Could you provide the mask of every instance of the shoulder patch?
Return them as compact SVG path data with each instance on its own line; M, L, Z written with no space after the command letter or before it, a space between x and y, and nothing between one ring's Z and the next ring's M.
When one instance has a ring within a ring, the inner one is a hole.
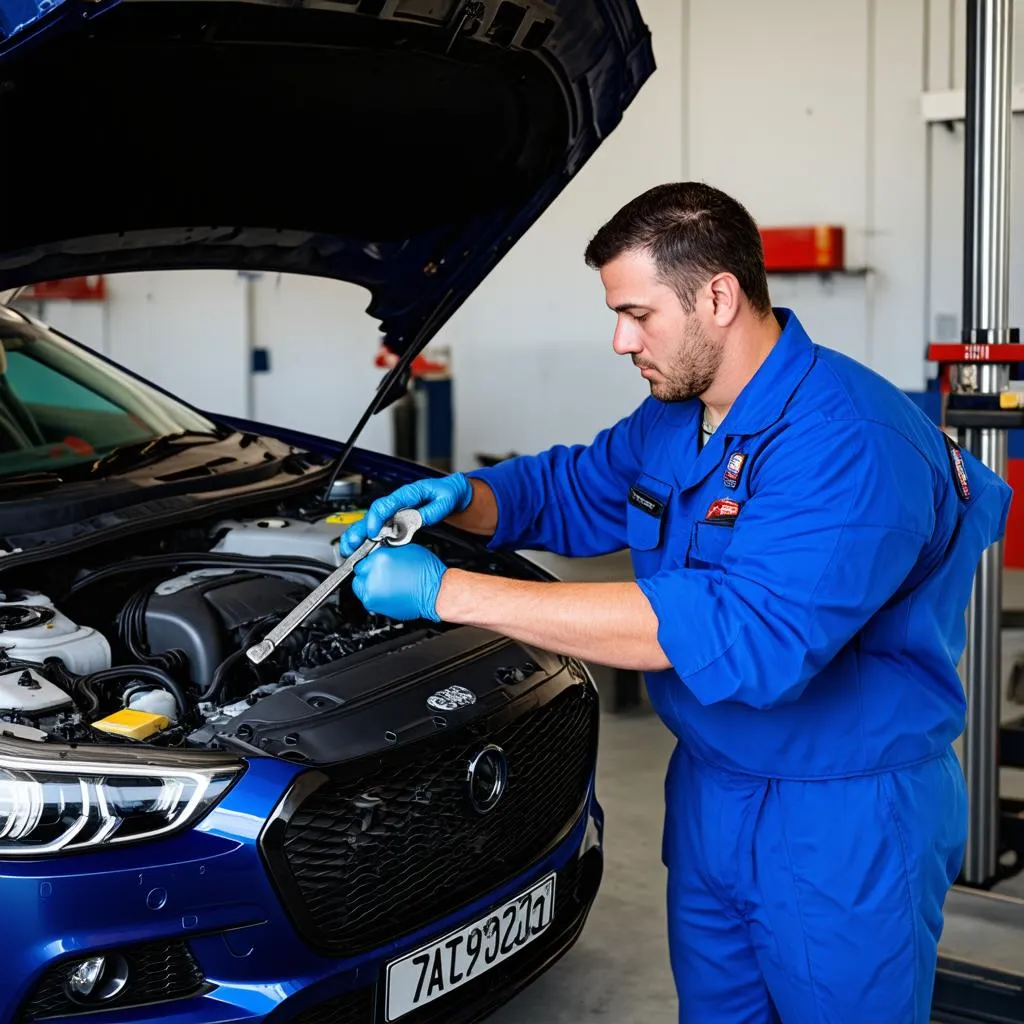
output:
M943 431L943 436L946 442L954 484L962 501L970 501L971 495L970 486L961 448L950 436Z

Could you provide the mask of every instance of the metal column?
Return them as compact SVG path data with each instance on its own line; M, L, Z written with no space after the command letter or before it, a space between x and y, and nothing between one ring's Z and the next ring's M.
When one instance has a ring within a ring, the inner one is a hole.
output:
M968 0L965 159L963 342L971 344L1007 343L1017 338L1009 329L1010 179L1013 0ZM969 609L966 660L967 723L964 741L964 764L970 798L970 821L962 879L969 885L988 885L997 877L999 850L998 738L1000 698L1003 547L1001 542L987 549L979 566ZM968 428L963 439L970 451L1005 479L1007 472L1007 436L1004 429ZM1009 368L1005 365L960 366L954 388L962 393L995 394L1009 387Z

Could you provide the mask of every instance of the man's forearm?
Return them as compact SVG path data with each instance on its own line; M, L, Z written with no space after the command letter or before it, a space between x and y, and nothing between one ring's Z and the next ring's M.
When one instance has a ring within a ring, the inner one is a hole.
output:
M455 513L448 517L446 522L473 534L491 537L497 529L498 519L498 511L496 499L492 490L484 481L472 477L469 481L472 488L473 496L470 504L463 512Z
M444 621L490 629L529 644L610 667L654 672L671 667L657 639L658 621L646 597L634 582L576 583L520 581L451 569L444 574L436 603L436 612Z

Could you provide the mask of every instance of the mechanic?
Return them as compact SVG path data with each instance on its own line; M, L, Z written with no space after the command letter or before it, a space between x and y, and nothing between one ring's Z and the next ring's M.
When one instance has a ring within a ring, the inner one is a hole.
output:
M771 306L759 232L743 205L712 187L686 182L656 187L626 205L592 238L585 260L599 270L608 305L617 316L612 348L633 361L649 384L650 398L587 445L559 446L476 471L416 482L378 500L341 541L347 554L401 506L419 506L427 524L444 521L488 538L491 548L548 550L566 556L594 556L630 548L636 582L523 582L448 568L422 545L376 550L356 569L355 592L369 611L400 619L422 618L485 627L525 642L598 664L645 671L650 702L678 740L667 773L663 856L668 872L668 931L681 1022L908 1022L928 1022L945 895L959 872L966 838L966 785L952 744L965 725L965 698L956 667L965 643L965 613L979 556L1005 529L1011 491L1001 479L949 440L902 392L859 363L811 341L793 311Z

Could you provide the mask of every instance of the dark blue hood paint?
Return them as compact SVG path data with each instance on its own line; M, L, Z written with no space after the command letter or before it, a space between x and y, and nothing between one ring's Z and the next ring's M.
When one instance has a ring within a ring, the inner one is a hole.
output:
M312 274L350 281L371 291L369 309L395 353L420 350L566 186L612 130L654 67L650 38L633 0L344 0L287 5L256 0L121 0L0 1L0 120L6 139L0 224L0 289L75 275L178 268L232 268ZM54 145L44 148L30 141L42 129Z

